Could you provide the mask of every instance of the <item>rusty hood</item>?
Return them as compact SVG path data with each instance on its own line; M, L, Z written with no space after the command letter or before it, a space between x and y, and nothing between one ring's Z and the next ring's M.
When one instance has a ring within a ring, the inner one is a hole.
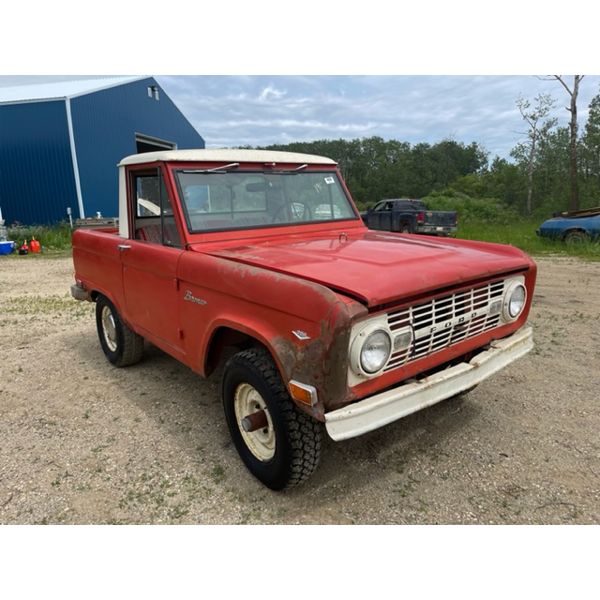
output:
M242 244L206 247L196 243L191 249L214 256L303 278L323 285L354 298L369 306L377 306L475 280L528 268L533 262L523 252L511 246L452 239L361 230L348 235L330 234L307 238L278 236L260 240L244 240Z

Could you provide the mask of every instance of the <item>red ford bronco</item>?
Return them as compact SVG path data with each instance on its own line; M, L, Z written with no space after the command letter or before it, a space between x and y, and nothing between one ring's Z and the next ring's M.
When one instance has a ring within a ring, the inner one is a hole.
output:
M526 322L534 290L536 263L515 247L470 241L367 230L334 161L319 156L250 150L185 150L140 154L125 158L120 164L119 230L77 230L72 237L76 280L71 293L76 299L96 302L96 322L101 346L110 363L120 368L141 360L145 339L206 377L225 359L221 389L224 412L234 444L248 469L269 488L281 489L309 478L319 462L323 424L331 439L342 440L368 432L473 387L533 348L532 333Z

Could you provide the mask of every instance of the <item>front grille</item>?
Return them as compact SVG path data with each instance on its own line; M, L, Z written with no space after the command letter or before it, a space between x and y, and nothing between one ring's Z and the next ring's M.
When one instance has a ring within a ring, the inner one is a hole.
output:
M394 332L410 327L414 336L411 346L392 352L384 371L388 371L431 354L452 345L498 326L500 321L501 303L505 285L505 281L495 281L467 290L444 296L406 308L388 313L387 317L388 325L394 338Z

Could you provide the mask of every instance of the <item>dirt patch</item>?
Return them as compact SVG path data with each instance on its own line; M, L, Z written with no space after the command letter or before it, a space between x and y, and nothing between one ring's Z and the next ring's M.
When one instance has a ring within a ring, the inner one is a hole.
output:
M466 395L440 404L357 439L337 443L326 440L322 465L305 486L278 494L265 489L245 470L229 439L218 395L219 371L206 381L150 345L141 364L125 369L114 369L104 358L96 337L93 305L71 301L72 264L70 259L10 259L0 259L0 523L600 523L600 413L598 402L600 380L600 264L570 259L540 259L538 284L531 317L536 339L535 351Z

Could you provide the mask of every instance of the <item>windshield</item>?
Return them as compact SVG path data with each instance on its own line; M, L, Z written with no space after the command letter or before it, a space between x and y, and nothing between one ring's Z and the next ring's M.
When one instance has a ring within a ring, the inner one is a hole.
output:
M189 229L192 233L221 230L277 226L304 223L332 221L357 218L335 172L288 172L284 173L240 172L205 172L184 170L176 172L180 193Z

